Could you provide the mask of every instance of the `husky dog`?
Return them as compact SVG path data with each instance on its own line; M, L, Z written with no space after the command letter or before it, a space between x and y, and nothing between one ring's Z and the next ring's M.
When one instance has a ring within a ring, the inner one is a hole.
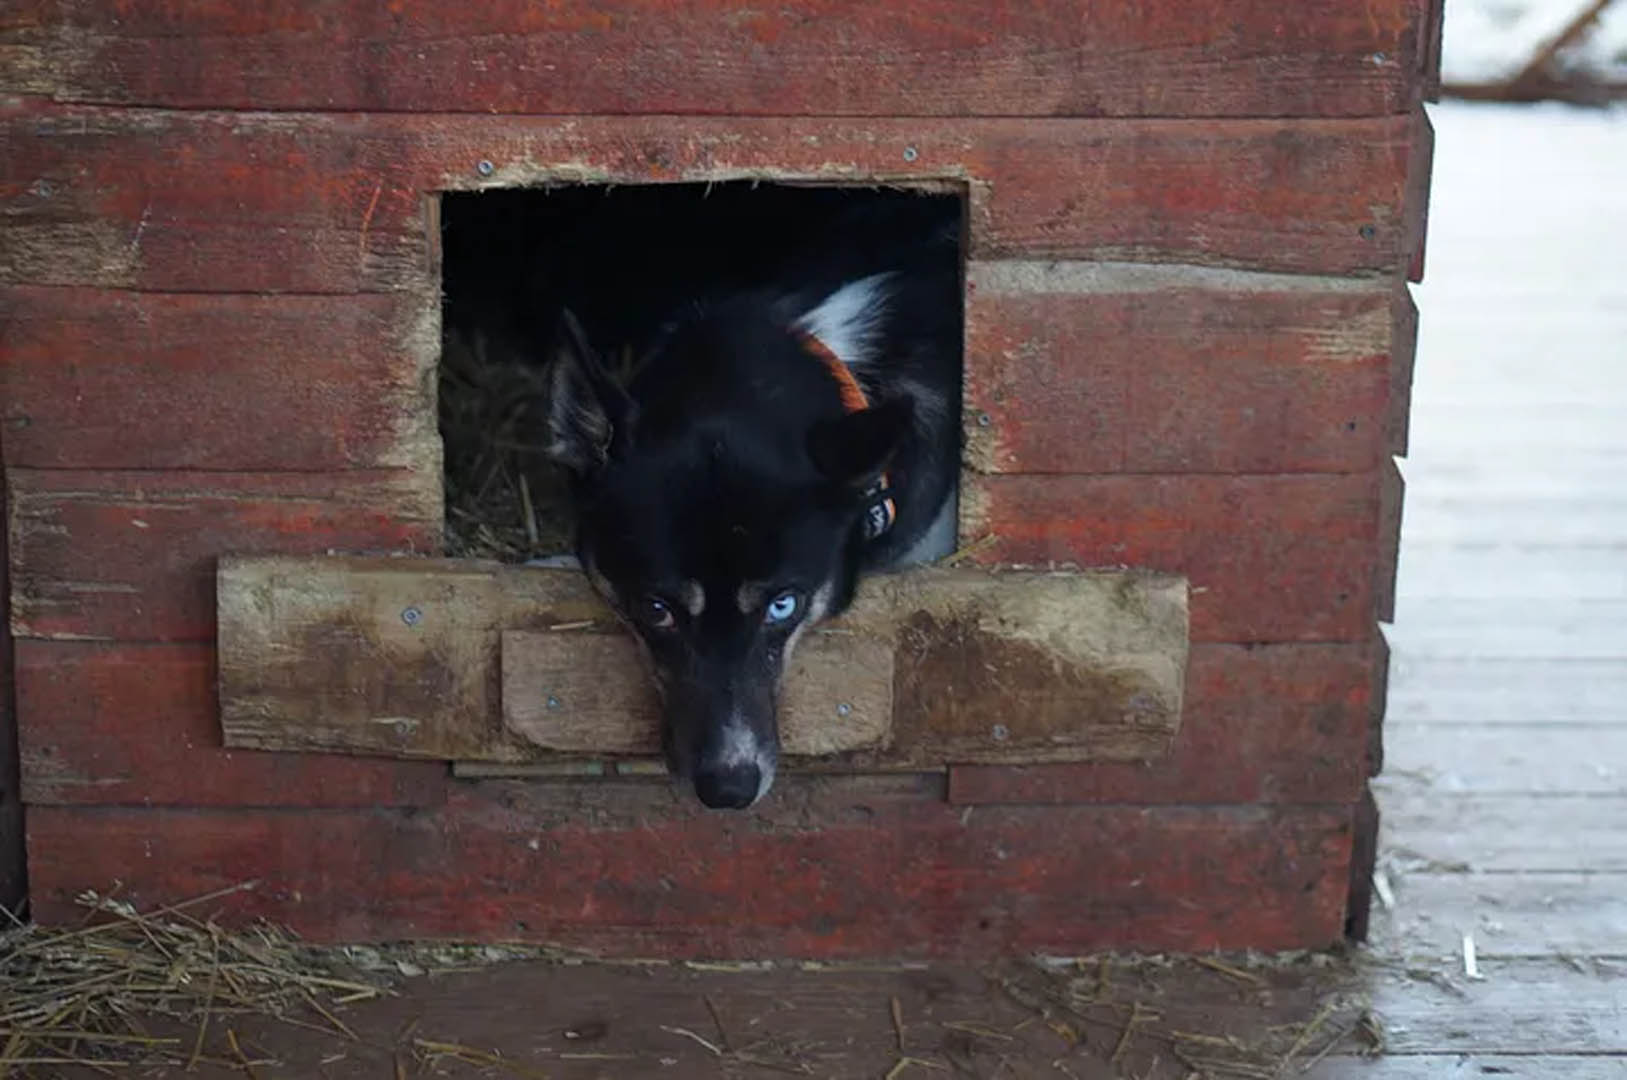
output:
M663 704L663 747L669 766L709 808L748 808L771 788L778 761L777 699L788 660L807 628L849 606L861 573L915 562L952 528L959 445L961 342L960 225L957 208L932 199L839 214L812 249L795 254L772 279L683 305L624 379L614 377L568 312L550 365L546 439L551 458L570 469L577 520L577 556L586 575L641 642Z

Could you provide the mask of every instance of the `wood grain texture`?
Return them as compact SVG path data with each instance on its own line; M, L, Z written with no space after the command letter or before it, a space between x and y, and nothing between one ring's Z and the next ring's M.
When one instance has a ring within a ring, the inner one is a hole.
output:
M1285 645L1247 646L1199 644L1190 653L1183 720L1169 755L1159 761L1056 764L1015 767L960 765L950 769L948 798L957 804L1178 803L1205 804L1354 803L1362 790L1365 772L1363 754L1375 707L1372 687L1376 645Z
M15 690L15 650L9 624L0 623L0 905L15 913L26 896L26 854L24 846L18 741L18 712ZM8 564L8 538L5 530L0 530L0 610L9 610L11 576L6 571ZM7 506L7 492L4 474L0 470L0 511ZM0 447L5 435L0 430Z
M570 754L660 756L659 709L632 636L622 631L590 634L508 630L501 633L502 728L540 750ZM821 635L817 635L795 654L788 667L780 713L782 753L793 756L824 755L883 747L892 732L894 654L888 636L852 632Z
M1482 982L1392 976L1372 989L1373 1011L1384 1018L1387 1050L1402 1054L1448 1053L1515 1054L1562 1048L1573 1055L1607 1053L1627 1056L1627 980L1617 963L1581 964L1582 970L1559 958L1510 959L1485 962Z
M984 471L1018 473L1201 472L1364 472L1387 460L1387 429L1393 412L1391 371L1399 344L1392 288L1352 288L1345 282L1310 283L1289 278L1162 270L1126 265L973 262L968 268L965 450L969 464Z
M1381 518L1381 474L1218 475L962 476L960 533L967 538L995 538L976 558L996 564L1105 566L1130 565L1185 575L1192 582L1191 627L1194 642L1368 641L1373 637Z
M353 468L415 468L432 475L439 471L440 447L427 388L439 353L437 299L433 296L285 297L135 294L95 289L14 287L0 290L0 309L7 319L6 364L0 370L0 423L5 424L5 460L10 467L323 471Z
M228 920L264 915L319 940L367 941L424 938L548 941L623 956L743 958L1078 953L1101 946L1199 951L1215 947L1289 948L1332 944L1341 932L1349 816L1343 808L979 808L971 814L943 803L926 778L790 777L756 811L732 815L709 813L664 785L483 784L457 788L444 808L417 812L199 811L39 807L29 817L36 917L49 926L77 916L73 895L117 878L128 901L144 906L259 877L260 888L222 903ZM154 836L163 836L164 859L147 856Z
M110 1L23 0L1 40L0 90L8 93L168 107L436 112L969 115L1363 115L1402 112L1421 92L1429 8L1423 0L1383 0L1359 7L1289 8L1259 0L1198 5L1162 0L1127 11L1065 1L991 7L972 0L864 4L849 0L803 0L747 12L712 0L606 5L577 0L540 7L503 4L464 8L417 2L384 9L361 2L284 4L278 7L129 8Z
M1413 254L1406 198L1418 131L1410 115L1358 120L874 120L641 117L526 118L158 112L36 106L0 116L0 184L6 228L0 232L0 281L172 291L348 292L433 289L435 271L427 200L436 191L560 183L641 183L745 178L833 183L949 181L967 186L972 258L1056 257L1225 266L1324 274L1400 274Z
M1406 269L1406 277L1413 282L1422 281L1425 271L1425 263L1429 199L1433 174L1434 128L1428 116L1420 104L1413 114L1413 131L1408 141L1411 151L1407 168L1407 183L1403 202L1404 234L1404 248L1408 253Z
M215 627L214 574L216 558L227 553L317 553L333 549L355 551L434 551L441 545L440 475L358 470L331 474L283 474L10 469L11 626L18 637L177 641L210 639Z
M1487 959L1573 957L1585 969L1587 957L1601 953L1618 955L1627 937L1627 873L1411 873L1392 865L1387 876L1395 898L1394 909L1374 908L1375 946L1392 955L1441 957L1461 954L1462 934L1473 934L1478 956Z
M532 762L563 750L647 754L658 745L653 691L633 649L603 646L605 632L623 633L579 573L462 561L322 559L231 559L219 571L221 718L228 745L277 749L314 748L468 761ZM1019 761L1157 757L1178 727L1186 654L1185 586L1179 579L1134 573L1010 574L925 569L868 579L849 613L810 632L790 673L809 685L788 689L784 719L788 752L846 752L825 762L843 768L937 768L958 760ZM831 745L830 720L851 689L854 712L865 713L864 745ZM893 660L885 671L851 672L854 635ZM570 690L525 668L543 663L556 676L560 649L573 672ZM504 631L531 631L529 652L501 647ZM586 641L539 652L538 635ZM581 672L610 685L594 701ZM568 718L579 708L594 722L590 733ZM572 727L543 730L551 715Z
M445 766L316 754L281 754L225 749L221 742L213 649L204 644L140 645L24 640L19 642L17 696L21 726L24 799L30 804L361 807L436 804L443 800L447 779Z
M1390 385L1388 397L1389 411L1385 424L1388 451L1391 455L1405 457L1408 453L1411 422L1411 401L1418 333L1418 312L1408 287L1396 287L1392 295L1392 318L1393 334L1391 344Z
M1386 843L1392 852L1414 865L1447 872L1627 872L1627 795L1564 794L1541 797L1468 794L1445 800L1434 792L1416 790L1414 786L1381 778L1375 782L1384 809Z

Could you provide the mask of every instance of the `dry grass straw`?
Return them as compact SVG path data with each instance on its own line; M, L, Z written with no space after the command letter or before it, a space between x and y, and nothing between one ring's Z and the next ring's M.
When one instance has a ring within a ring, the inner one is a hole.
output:
M572 541L565 476L544 454L546 381L540 368L483 336L448 333L444 339L439 385L439 425L443 441L446 500L446 552L450 557L491 559L514 562L567 552Z
M1382 1040L1361 996L1349 992L1350 983L1339 959L1323 953L1298 957L1250 958L1231 963L1214 957L1104 956L1080 959L1063 968L1049 964L1033 978L1006 978L1001 984L1007 995L1039 1016L1058 1033L1072 1034L1072 1023L1098 1031L1093 1045L1115 1075L1143 1075L1128 1065L1133 1055L1165 1054L1180 1064L1186 1076L1211 1079L1273 1080L1301 1075L1330 1053L1381 1053ZM1300 999L1316 1003L1313 1015L1276 1024L1261 1023L1280 989L1284 1001ZM1285 977L1279 989L1273 976Z
M249 882L144 914L113 896L85 893L78 900L88 910L85 924L73 930L44 930L15 920L0 938L0 1079L32 1075L36 1067L80 1066L111 1074L127 1074L132 1067L192 1067L200 1063L222 1065L252 1076L256 1067L271 1065L248 1054L232 1025L237 1017L266 1017L352 1039L356 1036L335 1014L334 1007L391 993L384 979L347 965L340 952L304 947L288 932L264 922L235 932L219 926L205 913L209 904L254 887ZM148 1022L167 1034L152 1035Z

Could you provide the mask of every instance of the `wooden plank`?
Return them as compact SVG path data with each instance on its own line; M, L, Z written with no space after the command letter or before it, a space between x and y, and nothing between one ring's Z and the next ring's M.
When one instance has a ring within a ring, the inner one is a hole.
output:
M1426 112L1420 104L1413 113L1415 131L1409 142L1411 153L1408 166L1408 180L1403 204L1407 257L1406 278L1413 282L1422 281L1425 271L1428 211L1433 172L1434 129Z
M1388 718L1391 725L1420 723L1468 726L1627 726L1627 660L1466 658L1449 658L1397 653L1393 666Z
M0 905L15 913L27 895L26 866L20 797L14 644L9 625L0 621ZM8 564L8 538L5 530L0 529L0 610L9 610L10 594L10 575L6 571ZM0 511L7 506L7 487L4 474L0 469Z
M457 786L442 809L309 812L38 807L28 817L34 914L45 926L80 917L72 896L118 879L125 899L144 908L256 877L261 887L221 902L225 921L264 915L322 942L425 938L544 941L617 955L740 959L1077 953L1100 947L1196 951L1219 947L1291 948L1332 944L1340 933L1349 842L1348 812L1341 808L977 808L972 812L943 803L933 777L790 777L751 813L720 816L655 784L492 783ZM154 836L163 838L164 858L149 857Z
M439 470L440 447L426 390L439 355L435 296L281 297L135 294L86 289L15 287L0 290L0 308L8 317L7 364L0 371L0 422L6 426L5 455L7 466L84 469L108 468L317 471L353 468L416 468L432 474Z
M1417 792L1413 785L1392 783L1381 776L1375 783L1384 817L1388 849L1411 865L1490 872L1627 872L1627 797L1612 795L1442 795L1437 792Z
M577 0L540 9L501 6L464 9L419 2L386 12L368 4L299 4L277 9L130 10L109 0L78 4L69 11L43 0L19 4L5 36L0 90L10 94L184 108L563 114L680 113L756 115L1368 115L1401 112L1419 97L1428 5L1411 0L1383 0L1363 9L1287 10L1262 0L1237 0L1213 7L1163 2L1138 9L1134 18L1090 5L1051 3L991 9L973 0L869 6L846 0L803 0L744 16L713 3L596 5Z
M1409 534L1400 561L1401 588L1410 596L1463 599L1493 599L1570 600L1627 594L1627 561L1619 548L1552 545L1535 548L1492 541L1480 542L1467 537L1457 543L1415 543Z
M632 649L601 644L605 631L622 632L579 572L460 561L329 559L228 559L219 572L222 722L228 745L283 749L307 747L469 761L533 762L569 748L599 754L646 753L657 744L653 690ZM812 659L791 671L811 685L787 691L785 722L787 750L845 754L826 762L844 767L940 768L948 762L1143 758L1163 753L1178 726L1186 655L1185 584L1177 578L1131 573L1035 574L921 570L869 579L849 613L810 632L802 648ZM534 635L499 648L505 631L528 631L587 642L563 648L610 690L553 690L560 707L548 710L549 684L527 664L557 669L558 657L539 653ZM832 745L830 717L844 701L863 715L864 745ZM540 733L540 723L579 707L598 723L593 733ZM856 634L894 662L883 672L852 671L851 638ZM525 695L504 708L504 691ZM885 742L870 746L880 720Z
M1194 642L1365 641L1374 636L1381 480L1378 474L1218 475L964 476L961 491L961 535L973 539L993 535L994 542L975 557L989 563L1023 565L1137 566L1188 576L1193 588L1191 617Z
M1409 288L1397 287L1392 294L1391 379L1388 400L1390 410L1385 425L1388 441L1388 450L1391 455L1404 457L1408 454L1411 425L1411 404L1418 329L1418 312Z
M660 756L659 705L642 673L637 643L625 632L583 634L509 630L501 633L502 716L504 729L541 750L572 754ZM891 735L894 663L893 642L884 636L852 632L820 636L793 657L785 679L786 693L781 703L782 751L788 755L822 755L877 748Z
M1441 793L1509 794L1627 794L1627 724L1600 727L1554 726L1536 723L1526 726L1481 726L1420 724L1391 725L1386 737L1389 774L1398 781L1426 785Z
M1394 647L1416 657L1475 657L1565 661L1618 660L1627 656L1627 598L1616 595L1545 599L1514 597L1475 598L1428 596L1412 591L1398 605L1396 624L1386 630Z
M1488 1076L1514 1076L1526 1080L1617 1080L1621 1075L1622 1061L1614 1055L1584 1056L1561 1052L1552 1054L1528 1054L1508 1055L1469 1053L1426 1055L1389 1053L1377 1058L1328 1057L1303 1074L1310 1080L1481 1080Z
M959 765L950 770L949 799L959 804L1176 803L1206 804L1353 803L1362 790L1367 732L1374 706L1372 688L1375 645L1282 645L1248 646L1199 644L1190 653L1181 726L1168 756L1154 762L1102 762L1014 767Z
M0 189L8 192L0 238L0 281L171 291L338 292L427 289L435 284L426 196L436 191L567 183L623 184L734 179L905 183L934 180L964 184L970 203L970 257L1046 257L1225 266L1340 275L1398 274L1411 254L1403 211L1416 129L1408 115L1362 120L1145 121L586 117L581 119L189 113L41 106L0 118L10 152L0 156Z
M1396 312L1389 286L1117 264L974 262L968 268L965 448L969 463L985 471L1021 473L1171 472L1364 472L1386 463Z
M1373 880L1377 863L1381 815L1371 789L1364 787L1359 800L1352 811L1353 842L1350 860L1344 931L1348 941L1365 944L1369 940L1374 894Z
M1473 934L1478 956L1490 959L1513 957L1571 957L1585 969L1589 955L1627 953L1627 873L1455 874L1398 871L1387 876L1395 898L1395 909L1374 915L1376 943L1386 954L1424 959L1460 958L1462 934Z
M214 560L226 552L311 553L333 550L438 550L441 530L440 477L436 474L366 471L323 474L280 474L12 469L8 471L12 584L11 627L19 637L117 639L159 641L207 640L214 632Z
M445 766L315 754L281 754L225 749L221 743L213 648L206 645L113 645L25 640L19 642L17 698L21 722L22 790L28 804L126 804L130 805L363 807L436 804L443 800L447 780Z
M1380 487L1377 556L1374 574L1374 612L1378 621L1388 623L1396 621L1396 588L1401 546L1405 496L1405 481L1395 461L1388 458L1379 470Z
M1567 1052L1573 1054L1627 1054L1627 977L1616 962L1584 963L1582 971L1558 959L1494 959L1482 964L1484 979L1477 982L1454 977L1442 981L1403 974L1379 981L1372 989L1372 1009L1384 1022L1387 1049L1400 1054Z

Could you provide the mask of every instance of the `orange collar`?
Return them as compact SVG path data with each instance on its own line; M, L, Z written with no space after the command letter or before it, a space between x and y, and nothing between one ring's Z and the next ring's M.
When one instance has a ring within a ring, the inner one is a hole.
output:
M805 350L822 364L837 382L842 403L848 413L857 413L869 407L868 397L850 367L844 362L822 341L806 331L800 331L798 335ZM896 501L891 497L888 473L884 472L866 493L868 504L865 509L863 521L866 541L873 541L890 530L897 518Z

